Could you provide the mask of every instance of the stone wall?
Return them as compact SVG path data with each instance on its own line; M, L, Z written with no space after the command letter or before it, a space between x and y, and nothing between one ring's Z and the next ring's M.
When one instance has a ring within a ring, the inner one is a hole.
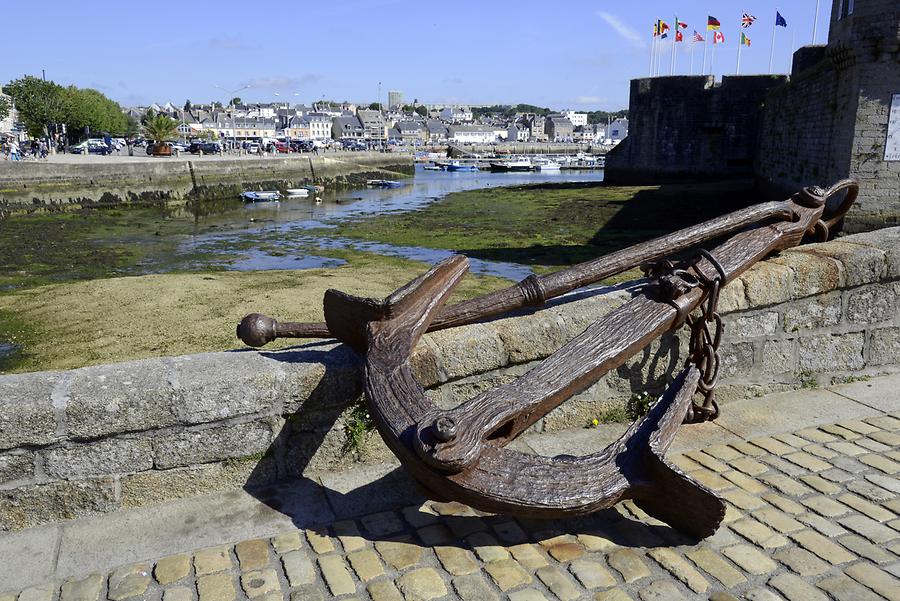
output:
M758 180L772 198L781 198L802 186L852 177L861 183L860 197L846 219L845 231L860 231L900 223L900 161L883 161L891 96L900 93L900 5L894 0L856 0L852 16L839 19L836 11L841 3L834 3L828 46L803 48L795 54L791 82L773 90L766 99L756 170Z
M0 531L241 486L254 487L323 470L341 469L354 461L384 460L391 457L379 437L371 433L357 453L344 450L345 426L359 416L360 362L345 346L319 342L281 351L249 350L152 359L65 371L0 376ZM720 402L763 392L892 371L900 367L900 227L797 248L758 264L723 290L720 305L726 323ZM429 334L418 347L414 359L417 374L437 404L450 407L495 384L513 379L629 297L629 286L577 292L541 311ZM685 360L686 339L683 333L662 338L533 426L539 431L583 426L607 407L621 405L638 390L658 391Z
M785 82L785 75L723 77L721 85L715 85L714 76L679 76L636 79L631 81L628 137L607 154L605 181L616 184L634 184L657 183L672 179L706 177L752 176L760 115L764 97L768 90Z
M0 211L22 209L50 209L68 205L110 204L136 202L175 201L189 199L233 198L245 190L280 189L314 183L330 186L363 184L366 179L389 178L413 174L413 158L406 154L356 152L267 158L205 158L200 160L161 158L132 161L98 160L94 162L72 163L0 162Z

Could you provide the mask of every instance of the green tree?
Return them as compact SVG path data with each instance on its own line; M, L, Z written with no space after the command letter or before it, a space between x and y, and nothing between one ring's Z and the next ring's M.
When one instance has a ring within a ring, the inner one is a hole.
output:
M235 97L230 100L229 104L232 105L238 105L242 104L242 99L239 97Z
M373 102L367 107L371 110L381 110L381 103L375 102Z
M146 136L155 143L161 143L178 138L178 123L166 115L162 114L158 114L145 121L144 126Z
M428 110L424 105L420 105L415 108L415 112L419 114L420 116L424 117L428 115Z
M122 136L127 134L129 127L129 120L119 104L108 98L97 90L89 89L83 89L70 86L64 90L65 103L63 119L70 131L77 132L83 131L88 126L92 132L105 132L117 136Z
M48 125L53 122L65 122L65 89L51 81L47 81L31 76L27 76L9 82L4 88L5 92L13 98L20 118L24 123L29 134L35 137L46 135Z
M183 109L185 112L189 112L192 110L193 106L190 100L188 99L187 99L184 104Z

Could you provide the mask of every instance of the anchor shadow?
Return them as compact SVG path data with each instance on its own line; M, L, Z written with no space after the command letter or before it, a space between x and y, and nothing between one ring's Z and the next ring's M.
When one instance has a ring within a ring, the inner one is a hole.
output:
M323 535L354 535L373 541L399 541L421 546L446 545L472 550L497 544L510 545L544 541L563 535L581 536L587 546L651 547L691 544L697 540L649 517L630 502L584 516L560 519L535 519L483 513L459 503L429 500L413 478L391 456L392 464L363 464L337 474L322 463L319 453L333 457L339 456L343 442L338 425L347 410L362 396L362 361L345 345L322 342L263 353L267 357L290 364L314 362L324 366L324 374L308 398L297 402L261 461L254 468L242 488L260 502L288 517L295 527L308 529ZM568 537L552 544L569 544ZM666 359L671 362L670 350L665 350Z

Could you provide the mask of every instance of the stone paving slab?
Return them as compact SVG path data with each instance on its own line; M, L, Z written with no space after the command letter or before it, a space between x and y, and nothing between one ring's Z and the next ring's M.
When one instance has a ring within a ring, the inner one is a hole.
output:
M900 412L873 410L871 399L895 394L893 377L835 387L838 392L804 391L775 405L770 398L748 400L771 419L755 421L750 435L741 439L719 424L703 425L713 433L702 448L691 443L703 437L689 436L670 457L680 469L720 493L729 509L718 533L703 541L693 541L646 515L630 502L583 518L566 520L531 520L481 514L459 503L423 502L403 472L390 466L359 468L356 474L326 476L288 488L274 488L255 498L241 492L213 495L0 536L0 592L0 601L136 599L174 600L373 599L710 599L900 599ZM383 494L384 498L343 520L330 508ZM616 428L580 431L569 439L584 452L589 433L600 439L617 436ZM741 403L729 403L723 417L744 412ZM527 443L536 450L567 449L535 441ZM795 425L790 433L777 428L778 423ZM836 415L838 395L846 411ZM817 414L821 402L832 408Z
M892 413L900 411L900 373L895 375L880 377L874 380L867 379L850 383L841 384L829 387L828 390L845 397L878 410ZM891 394L886 394L889 390Z

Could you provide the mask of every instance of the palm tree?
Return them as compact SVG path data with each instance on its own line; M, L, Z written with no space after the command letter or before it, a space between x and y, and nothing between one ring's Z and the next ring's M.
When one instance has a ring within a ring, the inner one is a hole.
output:
M178 138L178 124L175 120L164 114L157 114L147 120L144 126L146 136L154 142L153 155L167 155L171 154L171 148L164 143Z

